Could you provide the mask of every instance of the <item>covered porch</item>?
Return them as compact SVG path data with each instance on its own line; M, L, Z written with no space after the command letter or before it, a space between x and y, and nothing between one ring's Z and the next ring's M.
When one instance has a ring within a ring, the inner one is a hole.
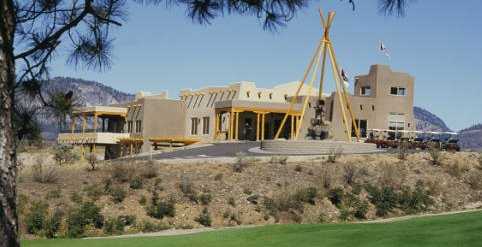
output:
M242 140L259 141L267 139L273 139L286 113L290 110L288 104L281 103L258 102L238 100L216 102L215 114L214 135L215 140ZM301 106L295 105L294 109L291 110L286 123L279 137L289 139L294 138L296 130L301 123L301 114L300 112Z

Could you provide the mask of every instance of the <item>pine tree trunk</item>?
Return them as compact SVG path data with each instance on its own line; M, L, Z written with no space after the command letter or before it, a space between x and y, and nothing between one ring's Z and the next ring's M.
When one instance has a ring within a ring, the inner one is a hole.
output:
M15 69L15 64L13 54L13 44L15 25L14 9L12 0L0 0L0 98L0 247L15 247L19 246L18 231L18 219L16 209L16 172L17 174L14 132L12 124L12 117L14 101Z

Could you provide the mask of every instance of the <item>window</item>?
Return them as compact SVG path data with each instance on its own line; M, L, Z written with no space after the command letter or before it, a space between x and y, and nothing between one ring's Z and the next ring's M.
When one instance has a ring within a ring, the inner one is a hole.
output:
M405 115L402 113L391 113L388 117L388 123L389 135L389 139L399 139L403 136L403 132L405 124Z
M360 104L360 109L362 112L363 109L363 105Z
M286 100L288 100L288 95L286 93L284 96L285 101Z
M369 86L363 86L365 87L361 87L360 92L361 95L364 96L370 96L371 94L371 87Z
M143 132L142 131L142 121L140 120L136 120L136 131L134 132L139 133Z
M261 99L261 92L258 92L258 98Z
M372 111L375 111L375 105L372 105Z
M133 122L132 121L129 121L127 122L128 130L127 132L129 133L132 133Z
M196 135L198 134L198 130L199 120L198 118L191 118L191 135Z
M402 87L391 87L390 90L390 95L403 96L407 95L406 94L406 88Z
M271 93L269 93L269 99L272 99L273 94Z
M246 94L247 98L251 97L250 96L250 91L247 91Z
M209 134L209 122L210 118L208 117L203 117L203 134Z

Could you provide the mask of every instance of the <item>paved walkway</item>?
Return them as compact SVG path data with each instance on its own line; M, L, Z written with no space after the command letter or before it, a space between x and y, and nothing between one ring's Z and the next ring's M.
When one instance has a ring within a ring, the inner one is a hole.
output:
M224 157L235 157L237 153L243 152L252 156L268 155L270 154L257 153L253 153L249 152L250 149L255 148L260 146L260 142L237 142L235 143L217 143L207 146L170 152L154 154L152 156L153 159L167 159L182 158L186 159L199 158ZM148 156L142 158L150 158Z

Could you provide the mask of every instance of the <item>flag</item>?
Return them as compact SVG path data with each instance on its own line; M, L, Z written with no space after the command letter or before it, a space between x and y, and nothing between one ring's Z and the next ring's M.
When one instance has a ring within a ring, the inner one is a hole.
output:
M383 41L380 41L379 50L381 52L390 59L390 55L389 51L384 44Z
M349 78L347 74L343 68L342 67L341 74L342 79L344 82L344 84L347 89L349 86Z

